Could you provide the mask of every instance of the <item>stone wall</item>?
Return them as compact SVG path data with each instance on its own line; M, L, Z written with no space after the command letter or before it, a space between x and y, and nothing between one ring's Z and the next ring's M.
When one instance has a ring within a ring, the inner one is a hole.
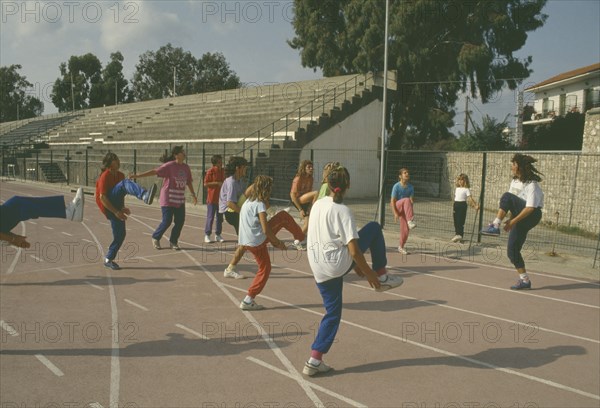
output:
M586 116L585 123L583 139L582 152L585 153L593 153L600 154L600 108L595 108L586 112Z

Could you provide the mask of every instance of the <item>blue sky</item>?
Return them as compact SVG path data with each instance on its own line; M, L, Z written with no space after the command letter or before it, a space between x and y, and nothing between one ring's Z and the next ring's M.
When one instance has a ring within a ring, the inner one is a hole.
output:
M155 50L169 42L199 57L206 52L222 52L243 83L262 85L270 83L290 82L321 77L321 73L301 66L298 51L291 49L285 41L295 36L291 23L293 15L293 1L198 1L194 0L148 1L15 1L1 0L0 65L20 64L24 67L20 72L35 86L31 93L41 98L45 105L45 113L54 113L56 109L49 99L52 84L59 74L58 66L72 55L95 54L105 65L112 52L119 50L124 54L124 74L128 80L132 77L139 55L148 50ZM560 73L600 61L600 0L550 0L544 11L549 16L545 26L531 34L524 48L516 53L520 57L532 55L534 72L522 87L526 87ZM513 92L506 90L496 101L483 105L475 99L471 108L474 120L480 123L482 112L501 119L515 111L515 97ZM456 130L462 129L464 114L459 112L456 117ZM462 111L464 104L461 100L457 111Z

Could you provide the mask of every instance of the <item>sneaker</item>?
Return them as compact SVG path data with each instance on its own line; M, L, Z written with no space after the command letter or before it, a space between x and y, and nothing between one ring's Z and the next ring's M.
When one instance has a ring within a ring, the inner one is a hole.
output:
M398 252L403 255L407 255L410 253L407 250L399 246L398 248Z
M492 223L487 226L488 227L481 230L481 234L483 235L492 236L500 236L500 231L499 227L497 227Z
M157 189L157 185L153 184L150 189L145 192L143 196L143 200L146 204L151 205L153 202Z
M178 245L177 243L171 243L170 241L170 249L177 250L175 251L180 251L181 249Z
M231 268L228 266L224 271L224 277L226 278L239 279L244 279L247 277L241 274L236 271L235 267Z
M519 279L517 283L514 285L510 287L510 289L515 290L530 290L531 288L531 282L530 280L526 281Z
M313 376L320 373L325 373L333 369L329 366L322 362L318 365L314 365L310 363L307 360L303 369L303 373L304 375Z
M110 260L106 260L104 263L104 266L113 270L119 270L121 269L119 265L115 262Z
M252 310L261 310L265 308L263 306L258 304L254 301L253 301L250 303L249 304L243 301L240 304L240 309L249 311Z
M152 243L154 248L158 250L162 249L161 248L160 241L157 239L152 239Z
M294 240L294 247L299 251L306 251L306 240L302 241L296 240Z
M455 235L451 240L451 242L457 243L461 241L462 240L462 236L460 235Z
M77 222L82 222L83 220L84 201L85 201L83 190L83 188L79 188L76 193L76 195L72 202L65 208L66 215L66 219Z
M220 243L224 242L225 241L223 237L221 235L217 234L215 237L215 241L219 242Z
M211 243L212 241L210 235L205 235L204 242L207 243Z
M381 286L375 291L381 292L386 291L391 289L402 285L403 283L403 279L399 276L398 276L386 274L379 278ZM381 279L384 278L383 280Z
M411 220L407 222L408 226L410 230L414 229L417 225L413 220Z

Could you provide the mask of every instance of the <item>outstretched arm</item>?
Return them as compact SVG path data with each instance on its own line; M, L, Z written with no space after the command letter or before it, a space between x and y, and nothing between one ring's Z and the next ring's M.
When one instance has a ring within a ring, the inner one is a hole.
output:
M26 241L26 237L22 236L12 233L4 233L0 232L0 240L8 242L11 245L21 248L30 248L30 243Z
M128 177L131 179L141 178L150 176L154 176L157 175L157 170L155 169L154 169L138 174L136 174L130 173Z

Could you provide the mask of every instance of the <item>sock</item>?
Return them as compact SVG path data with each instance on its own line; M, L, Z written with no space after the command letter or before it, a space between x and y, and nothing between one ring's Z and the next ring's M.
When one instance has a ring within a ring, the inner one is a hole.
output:
M243 301L247 304L251 304L253 302L253 298L248 295L247 294Z
M388 280L388 276L389 275L385 274L378 277L378 278L381 284L382 283L383 283L387 281Z
M379 278L380 277L386 276L387 272L387 269L384 267L381 268L376 271L376 272Z
M521 280L525 281L523 282L527 282L529 281L529 277L528 277L527 273L522 273L524 274L519 274Z
M308 362L308 363L314 366L319 366L321 364L321 360L316 359L312 357L311 356Z
M501 224L502 220L501 219L496 217L493 222L493 225L497 227Z

